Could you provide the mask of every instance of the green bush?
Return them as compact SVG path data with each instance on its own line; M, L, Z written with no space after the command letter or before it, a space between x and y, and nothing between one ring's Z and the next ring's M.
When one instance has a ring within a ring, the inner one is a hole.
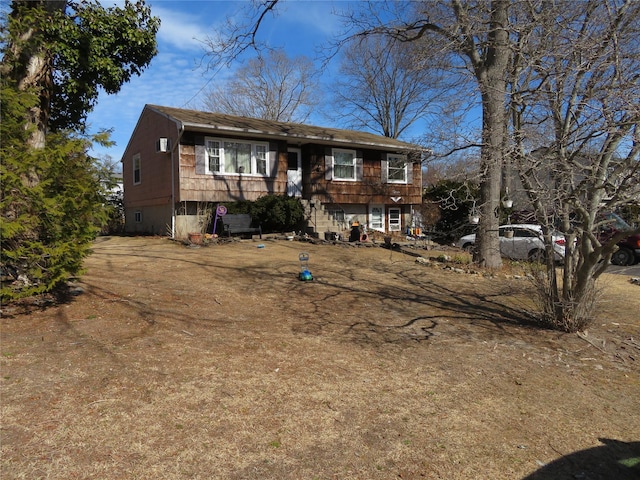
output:
M27 141L29 132L24 128L24 119L31 105L38 100L36 96L12 88L3 81L2 88L1 156L0 173L1 191L0 204L2 247L0 265L2 276L1 298L3 303L19 298L52 291L81 272L83 259L89 252L90 245L106 218L101 187L96 174L95 160L87 155L88 140L66 133L47 135L46 148L34 149L29 147Z
M279 232L292 231L300 229L304 220L304 209L300 201L296 198L290 197L283 195L267 195L260 198L251 204L250 212L253 219L260 223L264 232L268 233L273 232Z

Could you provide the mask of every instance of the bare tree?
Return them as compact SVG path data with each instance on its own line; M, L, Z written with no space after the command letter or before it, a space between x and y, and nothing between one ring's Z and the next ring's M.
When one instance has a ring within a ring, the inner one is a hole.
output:
M247 64L239 68L233 78L222 84L218 84L206 93L203 103L206 109L230 114L286 122L304 122L318 103L317 93L318 89L314 65L308 58L301 56L290 59L283 51L270 51L266 57L261 56L249 60Z
M443 93L438 87L440 83L439 75L442 70L435 68L425 68L417 61L418 55L413 44L405 44L387 36L371 36L353 40L345 50L342 58L339 78L331 85L336 99L334 117L343 121L351 128L374 129L387 137L398 138L417 121L431 113L436 113L436 102ZM435 54L432 60L438 60Z
M345 19L357 32L355 36L378 34L389 36L402 42L423 42L431 36L436 36L443 45L442 51L450 63L451 68L474 76L479 93L482 113L480 188L480 221L478 227L478 248L475 256L479 264L491 268L500 267L502 263L499 248L498 229L502 170L506 140L506 125L507 117L505 107L507 72L511 50L509 31L509 0L496 0L481 2L458 0L443 0L439 2L367 2L366 6Z
M517 49L512 61L511 107L515 167L526 190L539 222L546 227L547 234L557 228L566 236L565 257L561 282L556 277L558 273L549 250L542 302L547 320L555 326L571 332L583 328L592 318L595 280L604 272L618 241L630 231L604 237L598 234L606 227L607 214L631 202L638 202L640 191L640 132L637 127L640 120L640 2L588 0L589 1L552 4L523 3L518 13L520 28L516 42Z
M478 227L478 263L493 269L501 265L498 238L498 217L504 179L511 182L511 173L516 171L545 230L548 290L544 292L547 312L555 327L577 331L590 316L595 280L604 271L618 240L629 232L616 234L604 243L597 231L603 224L601 213L629 202L638 195L640 134L638 128L640 97L639 33L640 3L635 0L584 0L577 2L558 2L542 0L434 0L419 2L364 2L344 18L348 31L334 46L342 47L354 39L374 35L384 35L403 42L419 44L431 35L440 39L450 70L474 79L476 88L468 94L471 102L479 100L482 111L482 128L480 142L480 223ZM560 287L551 253L551 227L559 227L566 237L566 262ZM277 0L266 3L254 27L258 28L265 14L275 8ZM244 42L244 48L255 44L255 29L247 37L234 37ZM227 51L243 51L241 45Z

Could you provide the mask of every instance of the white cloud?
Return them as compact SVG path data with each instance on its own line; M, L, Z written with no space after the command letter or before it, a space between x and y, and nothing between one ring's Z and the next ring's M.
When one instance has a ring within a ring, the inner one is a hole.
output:
M159 44L165 43L179 49L188 50L203 49L202 41L212 33L202 21L202 17L197 15L187 13L179 9L169 9L162 6L158 6L152 5L152 14L161 19L161 25L158 34L158 40Z

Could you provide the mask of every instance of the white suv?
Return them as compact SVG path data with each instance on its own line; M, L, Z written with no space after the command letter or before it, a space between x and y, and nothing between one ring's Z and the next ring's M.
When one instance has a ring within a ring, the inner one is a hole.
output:
M543 261L545 257L545 248L543 240L542 226L531 224L514 224L512 225L504 225L499 227L499 233L500 251L501 255L516 260L528 260ZM554 233L552 237L554 256L555 261L562 261L564 257L565 238L561 235ZM463 237L458 241L457 246L466 250L470 250L475 246L476 234L471 234Z

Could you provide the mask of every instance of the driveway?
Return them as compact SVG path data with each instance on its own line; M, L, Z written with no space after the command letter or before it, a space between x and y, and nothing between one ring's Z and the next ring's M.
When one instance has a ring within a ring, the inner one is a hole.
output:
M622 266L610 265L607 270L607 273L627 275L634 277L640 277L640 263L630 266Z

